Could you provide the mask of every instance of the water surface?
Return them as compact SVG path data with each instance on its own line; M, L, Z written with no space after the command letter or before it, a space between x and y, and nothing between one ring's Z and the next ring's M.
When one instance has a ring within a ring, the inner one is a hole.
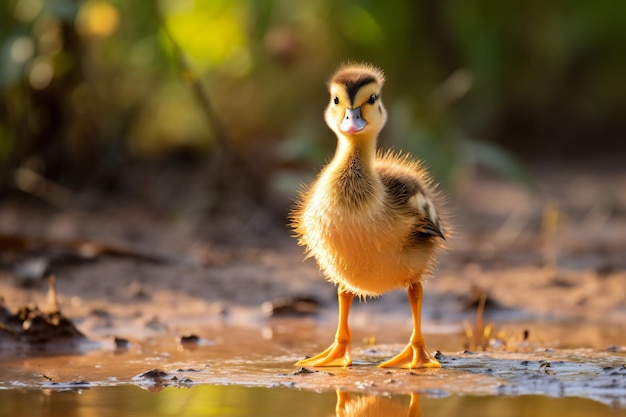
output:
M538 395L513 397L481 396L463 396L453 395L440 397L427 394L401 395L374 395L347 393L339 395L331 391L319 392L282 388L201 385L188 388L167 388L157 392L151 392L131 385L69 390L0 390L0 416L58 417L77 416L203 416L275 417L280 416L314 417L323 416L376 416L381 417L416 416L431 417L442 416L487 417L520 416L553 417L557 416L580 417L626 416L626 410L614 408L591 400L577 398L552 398ZM343 397L341 407L337 407L338 397Z

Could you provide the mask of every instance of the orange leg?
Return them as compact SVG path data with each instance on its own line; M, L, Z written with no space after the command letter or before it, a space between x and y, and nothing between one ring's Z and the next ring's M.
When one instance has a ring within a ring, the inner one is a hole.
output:
M441 367L440 363L431 355L427 347L421 331L421 311L423 295L422 284L419 282L408 288L408 295L412 313L413 323L413 332L408 345L401 353L387 361L379 365L379 367L398 367L410 369L423 367L424 368L437 368Z
M313 357L296 362L296 366L350 366L352 362L350 349L352 337L348 324L348 319L350 308L355 294L349 293L339 286L338 292L339 320L334 342L325 350L321 353Z

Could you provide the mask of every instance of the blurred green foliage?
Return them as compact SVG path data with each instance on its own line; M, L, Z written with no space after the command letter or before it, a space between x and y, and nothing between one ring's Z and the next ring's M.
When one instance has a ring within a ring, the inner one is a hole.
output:
M56 181L75 187L103 176L118 176L129 163L186 151L206 160L216 154L217 135L227 134L229 149L264 181L290 185L297 176L283 175L298 168L321 164L333 150L335 139L323 123L322 112L328 99L324 81L343 60L370 61L382 67L388 76L384 99L390 113L389 125L383 133L384 146L406 149L425 159L440 179L453 182L478 162L519 181L527 181L517 161L506 149L529 154L560 153L622 144L625 123L622 114L626 104L626 3L604 0L589 2L581 0L506 2L490 0L399 0L391 3L368 0L319 0L300 2L285 0L7 0L0 7L0 187L10 186L16 168L27 166ZM211 105L214 118L208 117L190 86L200 87ZM187 66L179 67L180 50Z

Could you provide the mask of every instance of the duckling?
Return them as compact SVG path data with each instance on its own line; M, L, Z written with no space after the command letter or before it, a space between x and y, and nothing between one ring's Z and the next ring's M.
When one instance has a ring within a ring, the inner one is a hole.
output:
M336 70L329 83L330 101L325 111L325 121L337 138L337 147L331 162L323 168L314 182L303 191L291 214L291 223L299 244L306 247L307 256L314 257L328 281L337 285L339 313L338 324L334 342L320 354L297 362L296 366L351 366L351 333L348 323L349 312L354 297L378 296L392 289L407 288L413 322L413 332L407 347L398 355L378 365L384 367L416 368L420 367L437 368L441 365L429 352L421 331L422 279L433 267L436 254L443 245L445 238L439 199L431 178L420 162L400 153L377 151L377 138L387 119L387 114L382 102L381 93L385 78L381 69L369 64L347 64Z

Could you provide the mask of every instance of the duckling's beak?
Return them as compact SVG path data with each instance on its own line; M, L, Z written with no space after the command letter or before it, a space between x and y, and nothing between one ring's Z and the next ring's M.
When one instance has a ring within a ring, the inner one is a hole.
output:
M353 134L358 132L362 130L366 125L366 121L362 118L361 113L361 107L359 107L354 109L346 108L345 114L343 119L340 125L340 130L345 133L349 134Z

